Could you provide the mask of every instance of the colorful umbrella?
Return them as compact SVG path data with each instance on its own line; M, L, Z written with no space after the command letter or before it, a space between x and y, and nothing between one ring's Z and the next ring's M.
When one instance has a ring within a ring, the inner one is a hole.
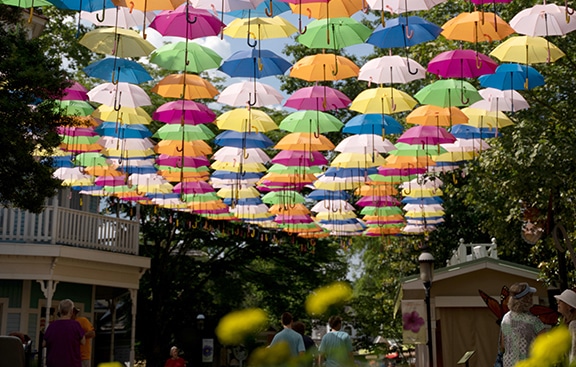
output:
M240 148L228 146L224 146L214 153L212 159L225 162L242 161L246 163L268 163L270 160L269 156L260 148L252 148L243 150ZM241 153L243 156L240 158Z
M150 11L145 12L141 10L120 6L113 6L115 7L105 9L104 11L95 11L89 12L85 11L81 11L80 18L90 22L97 26L114 26L126 29L137 27L143 24L149 23L155 18L155 13Z
M499 65L494 74L479 76L480 85L484 87L491 87L503 90L508 89L520 90L531 89L545 84L544 77L537 70L530 66L520 64L513 63Z
M462 112L466 114L469 118L468 124L477 127L482 128L486 127L495 128L501 128L506 126L510 126L514 124L512 120L501 111L489 111L481 109L467 107L462 109Z
M241 148L259 148L264 149L270 147L275 144L266 136L262 133L258 132L240 132L228 130L221 133L214 139L214 143L220 146L229 146Z
M413 96L422 104L429 104L442 107L465 106L478 101L482 99L482 98L475 88L469 83L465 81L452 79L447 79L443 80L438 80L426 86Z
M292 132L322 133L339 131L342 127L343 123L335 117L327 113L318 111L305 110L292 113L283 119L279 125L280 129Z
M309 133L297 132L288 134L281 139L274 147L274 149L308 151L318 151L331 150L335 147L325 136L321 135L316 136L314 133Z
M438 126L451 126L454 124L464 124L468 122L468 118L458 107L443 107L432 105L422 105L414 110L408 115L406 117L406 122L412 124Z
M90 101L99 103L117 108L122 106L133 107L147 106L152 104L150 98L146 92L140 87L138 85L124 82L118 82L116 83L104 83L97 86L88 92L88 96Z
M217 102L233 106L244 106L249 105L255 107L259 107L280 104L284 98L281 93L271 86L269 85L258 82L253 82L243 81L241 82L232 84L225 88L218 96Z
M180 41L163 45L152 52L149 61L167 70L178 71L185 71L198 74L206 70L219 68L223 58L211 49L193 42L184 42Z
M141 65L136 62L131 60L114 57L112 58L105 58L92 63L82 70L88 75L88 76L98 78L112 83L123 82L135 84L143 83L152 80L151 76Z
M379 135L366 134L356 135L350 136L344 139L336 146L334 150L339 152L360 153L364 154L377 152L378 153L387 153L397 148L391 143L391 142Z
M96 53L111 55L123 58L148 56L155 48L151 43L147 41L139 34L136 31L114 27L97 28L88 32L80 39L79 43Z
M161 141L154 147L154 151L159 154L166 154L172 156L181 156L183 153L185 157L192 156L204 156L212 154L212 149L208 144L201 140L191 142L171 141L167 140L165 141Z
M490 54L501 61L509 62L513 62L525 64L546 63L553 62L566 55L563 51L543 37L519 36L509 38L497 46Z
M151 91L167 98L181 98L189 100L195 99L214 98L219 92L210 82L197 75L187 73L185 74L172 74L165 77L152 88Z
M493 88L485 88L478 91L483 98L483 100L476 102L469 107L472 108L477 108L492 111L515 111L529 108L529 105L522 95L516 91L512 90L501 90Z
M100 105L92 114L92 116L104 121L116 122L124 124L141 124L146 125L150 123L152 119L144 109L140 107L134 107L116 106L117 107L106 105Z
M304 57L295 63L290 71L289 76L308 81L317 81L340 80L358 76L359 71L359 67L348 58L334 54L317 54Z
M320 152L316 151L292 150L283 150L278 153L271 161L272 163L277 164L281 164L285 166L290 166L305 167L327 165L328 161Z
M456 138L449 133L444 128L435 126L428 126L418 125L409 129L400 136L397 141L408 144L429 145L435 145L456 142Z
M206 9L194 7L190 5L186 2L173 10L165 10L159 13L154 19L150 26L159 32L162 36L169 36L182 37L188 39L193 39L210 36L218 35L225 26L223 22Z
M284 106L300 110L315 110L324 111L344 108L348 107L351 101L348 97L338 90L327 86L313 86L299 89L293 93L288 98L284 104Z
M68 100L84 100L84 101L88 99L87 95L88 89L79 83L75 81L68 81L72 83L63 90L62 96L54 96L55 99Z
M139 124L128 125L118 124L114 122L107 122L105 121L93 130L94 132L102 136L106 136L120 138L146 138L152 136L152 132L148 128L143 125Z
M220 130L233 130L239 132L249 132L253 131L258 132L266 132L278 129L278 125L264 112L257 109L239 108L229 111L228 111L217 117L216 124Z
M355 116L346 123L342 131L342 132L352 134L379 134L383 136L385 134L401 134L404 129L401 124L389 115L379 113L377 114L363 114Z
M165 140L191 141L200 140L209 140L214 137L214 133L208 128L204 124L193 125L167 124L159 128L153 136Z
M427 71L438 76L446 78L475 78L487 74L493 74L498 66L496 62L486 55L470 50L459 49L443 52L434 57L428 64Z
M478 11L472 12L464 12L451 19L442 26L442 35L448 39L454 40L458 40L476 43L481 42L489 42L501 40L514 33L514 30L507 23L494 13Z
M315 0L311 1L307 0L288 0L293 13L298 14L304 14L311 18L320 19L333 18L348 17L364 8L362 0L341 0L319 1ZM307 5L304 8L300 5L304 3Z
M529 36L561 36L576 30L576 22L573 22L570 16L574 11L567 7L561 7L556 4L537 4L532 7L522 10L513 17L510 21L510 25L517 33Z
M400 17L392 19L386 22L385 26L381 24L374 30L366 42L381 48L388 48L409 47L436 39L442 33L442 28L437 25L417 16L411 16L407 17Z
M355 19L347 17L341 18L331 18L326 21L320 20L314 20L307 25L307 31L296 38L296 41L304 45L309 48L332 49L337 50L350 46L364 43L370 35L372 31L367 27Z
M379 87L377 88L373 88L362 91L352 102L350 106L351 110L367 114L378 114L376 113L387 114L396 113L413 109L418 102L406 93L395 88L389 87Z
M272 51L268 50L260 50L251 49L234 52L230 57L226 59L218 69L231 77L245 77L257 79L269 76L282 75L293 65L286 60Z
M216 120L216 114L208 107L204 104L189 100L179 100L177 101L167 102L158 107L152 116L153 119L159 121L170 124L189 124L193 125L210 123Z
M259 44L261 40L266 39L287 38L298 31L292 24L285 19L279 16L276 16L272 18L267 17L243 18L238 18L229 23L224 30L224 35L234 38L247 38L247 42L250 47L255 47ZM251 41L252 38L254 42Z
M389 56L384 56L369 60L360 69L358 79L366 81L370 83L386 84L401 83L408 83L412 81L425 78L425 68L417 62L409 58L405 58L397 55L391 55Z

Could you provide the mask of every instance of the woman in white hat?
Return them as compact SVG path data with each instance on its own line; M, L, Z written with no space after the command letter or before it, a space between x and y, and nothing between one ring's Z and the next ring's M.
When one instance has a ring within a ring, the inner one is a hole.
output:
M515 283L509 287L510 295L508 302L508 308L511 310L504 315L501 324L501 347L504 351L503 360L503 367L512 367L519 361L528 358L529 348L536 336L545 330L545 326L539 318L530 313L530 309L533 305L533 296L536 290L527 283Z
M562 316L564 322L568 325L572 338L572 344L570 353L569 357L570 365L576 358L576 322L571 322L576 320L576 292L571 289L567 289L559 295L555 296L558 306L558 311Z

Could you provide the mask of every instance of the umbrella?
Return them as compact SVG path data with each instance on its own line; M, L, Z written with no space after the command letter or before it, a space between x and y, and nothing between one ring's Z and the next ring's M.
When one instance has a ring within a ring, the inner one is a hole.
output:
M212 154L212 150L208 144L201 140L189 142L182 143L181 141L160 141L154 148L155 152L159 154L165 154L173 156L181 156L183 153L185 157L194 156L204 156Z
M217 100L218 102L232 106L243 106L250 105L254 107L259 107L280 104L284 98L281 93L271 86L258 82L253 83L246 81L232 84L225 88L219 95Z
M544 4L536 4L532 7L522 10L513 17L510 21L510 25L517 33L529 36L561 36L576 30L576 23L569 15L575 11L567 7L561 7L556 4Z
M125 124L142 124L146 125L150 123L152 119L145 110L140 107L136 107L116 106L117 107L106 105L100 105L92 114L92 116L104 121L117 122Z
M377 88L373 88L362 91L352 102L349 109L363 113L375 113L388 114L411 110L418 102L406 93L395 88L389 87L379 87Z
M56 108L61 110L62 114L68 116L88 116L94 111L94 107L87 102L83 100L59 100Z
M83 10L88 12L106 9L115 8L115 4L110 0L50 0L49 2L56 7L60 9L72 10L79 11Z
M63 91L62 96L54 96L54 99L69 100L86 100L88 99L87 95L88 89L79 83L75 81L69 81L70 85L66 87Z
M349 120L345 125L342 132L350 134L377 134L384 135L384 133L389 134L398 134L402 133L403 129L402 125L392 117L384 114L378 113L380 114L364 114L358 115Z
M264 112L256 109L238 108L224 113L217 117L216 124L220 130L233 130L239 132L248 132L252 131L259 132L266 132L278 129L278 127L274 121Z
M141 10L120 6L113 6L115 7L103 9L105 11L95 11L89 12L85 11L81 11L80 18L90 22L97 26L114 26L126 29L136 27L146 22L150 23L154 19L155 15L153 12L149 11L145 12Z
M469 83L463 80L447 79L442 80L438 80L426 86L416 93L414 97L422 104L429 104L442 107L463 106L476 102L482 99L482 98L475 88Z
M428 64L427 71L445 78L475 78L482 75L494 73L499 64L486 55L472 50L466 50L460 49L443 52L434 57Z
M335 146L325 136L321 135L316 136L314 133L309 133L297 132L288 134L281 139L274 147L274 149L309 151L315 151L332 150Z
M408 83L412 81L425 78L425 68L417 62L409 58L405 58L397 55L391 55L389 56L384 56L369 60L360 69L358 79L367 81L370 83L386 84L401 83Z
M412 124L438 126L450 126L454 124L466 124L469 118L456 107L443 107L432 105L424 105L413 110L410 114L406 116L406 122Z
M129 29L125 29L114 27L97 28L88 32L80 39L79 43L96 53L111 55L123 58L148 56L155 48L151 43L147 41L135 31Z
M482 133L480 129L476 127L470 125L464 124L456 124L451 127L450 131L452 135L458 139L470 139L483 138Z
M97 86L88 92L89 101L97 102L109 106L113 106L116 108L120 108L120 106L135 107L146 106L152 104L150 98L146 92L140 87L138 85L124 82L119 82L115 83L104 83Z
M462 112L466 114L469 118L468 124L473 126L482 128L484 127L497 128L501 128L506 126L510 126L514 124L510 118L500 111L489 111L481 109L467 107L462 109Z
M114 122L103 122L99 126L94 129L94 132L102 136L107 136L119 138L146 138L152 136L152 132L147 128L143 125L138 124L130 125L118 124Z
M457 139L443 128L435 126L428 126L418 125L409 129L400 136L397 141L400 142L409 144L430 145L435 145L454 142Z
M327 165L328 161L320 152L316 151L294 150L281 150L271 161L272 163L277 164L281 164L287 166L305 167Z
M267 17L243 18L238 18L229 23L224 30L224 35L234 38L247 38L248 46L255 47L264 39L287 38L298 31L292 24L285 19L279 16L276 16L272 18ZM254 38L254 42L250 41Z
M184 141L207 140L214 138L214 133L208 128L204 124L194 125L186 125L172 124L168 124L159 128L153 136L165 140L180 140Z
M94 182L94 177L88 174L84 173L84 170L80 167L60 167L53 172L53 176L58 179L62 180L62 185L67 186L91 186Z
M529 64L553 62L566 55L558 47L551 43L546 39L542 37L521 36L509 37L506 41L499 44L490 54L501 61L521 63L528 65Z
M317 81L340 80L358 76L359 71L359 67L348 58L334 54L322 54L305 56L294 64L289 74L289 76L308 81Z
M264 149L270 147L275 144L266 136L262 133L258 132L239 132L231 130L228 130L221 133L214 139L214 143L220 146L231 146L241 148L260 148Z
M220 92L208 81L197 75L186 73L184 74L172 74L165 77L152 88L151 91L167 98L182 98L190 100L194 99L213 98Z
M141 65L136 62L131 60L114 57L112 58L105 58L92 63L82 70L88 75L88 76L98 78L112 83L121 82L136 84L144 83L153 79L150 75Z
M379 135L366 134L356 135L350 136L342 140L333 150L340 152L359 153L365 154L377 152L380 153L387 153L397 148L391 143L391 142Z
M159 13L154 19L150 26L159 32L162 36L169 36L182 37L188 39L192 39L218 35L225 26L223 22L206 9L194 7L190 5L186 2L173 10L165 10Z
M476 43L484 41L489 42L501 40L514 33L514 30L507 23L494 13L478 11L472 12L463 12L451 19L442 26L442 34L445 38L453 40L458 40Z
M338 90L327 86L313 86L299 89L293 93L288 98L284 104L284 106L300 110L315 110L324 111L344 108L348 107L351 101L348 97Z
M269 50L258 50L252 49L234 52L230 57L226 59L218 69L231 77L245 77L257 79L269 76L282 75L292 66L289 62L279 55Z
M437 25L417 16L411 16L407 17L400 17L392 19L386 22L385 26L381 24L374 30L366 42L381 48L388 48L409 47L436 39L442 33L442 28Z
M346 168L361 168L376 167L380 165L384 165L386 163L383 157L379 154L372 154L372 152L364 153L349 152L345 152L340 154L335 158L334 158L330 164L331 167Z
M259 4L256 8L252 9L251 8L232 11L227 14L230 16L242 18L248 18L252 16L257 17L261 17L266 16L271 17L276 14L280 14L290 10L290 6L286 3L282 1L272 0L265 0Z
M214 153L212 159L220 161L241 161L248 163L266 163L270 161L269 157L262 149L258 148L251 148L244 151L240 148L228 146L224 146ZM240 157L241 153L244 156Z
M545 84L543 75L531 66L513 63L499 65L494 74L479 76L480 85L484 87L490 87L503 90L508 89L520 90L531 89Z
M167 102L158 107L151 117L155 120L170 124L189 124L193 125L209 123L213 122L216 118L216 114L208 107L204 104L189 100L179 100L177 101Z
M310 210L311 211L320 213L321 212L326 212L333 211L331 212L344 211L353 211L356 209L351 204L344 200L340 199L334 199L330 200L328 199L324 199L315 204Z
M210 164L209 160L203 156L186 156L182 158L181 156L172 156L165 154L161 154L156 157L156 164L160 166L169 166L182 168L183 167L189 167L198 168L204 166L208 167Z
M152 52L149 61L167 70L192 72L198 74L206 70L219 68L223 58L211 49L193 42L184 42L180 41L163 45Z
M479 90L480 95L483 97L483 100L476 102L469 107L483 109L490 111L515 111L529 108L529 105L522 95L516 91L512 90L501 90L493 88L488 88Z
M367 27L355 19L348 17L331 18L326 21L320 20L314 20L307 25L307 31L296 38L296 41L304 45L309 48L332 49L336 50L353 45L364 43L370 35L372 31Z
M279 126L280 129L292 132L303 132L312 133L316 132L316 136L321 133L339 131L344 124L334 116L324 112L307 110L302 111L294 112L283 119Z
M293 1L288 1L293 13L301 14L305 14L309 16L309 18L321 19L334 18L348 17L362 9L363 9L364 5L362 0L338 0L322 1L297 0ZM306 4L305 8L301 7L302 2Z
M428 10L437 5L446 1L447 0L372 0L367 1L370 8L380 10L385 10L395 14L399 14L413 11Z

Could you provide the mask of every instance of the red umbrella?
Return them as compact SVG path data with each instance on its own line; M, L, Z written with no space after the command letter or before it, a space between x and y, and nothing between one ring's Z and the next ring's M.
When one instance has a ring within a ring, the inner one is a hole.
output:
M435 145L455 142L456 138L446 130L444 128L435 126L427 126L419 125L409 129L398 138L397 142L409 144Z
M427 71L445 78L475 78L487 74L493 74L498 66L496 62L488 56L473 50L464 50L460 49L443 52L434 57L428 64Z
M330 87L317 85L315 86L302 88L293 93L285 102L284 106L300 110L314 110L325 111L346 108L352 101L340 91Z

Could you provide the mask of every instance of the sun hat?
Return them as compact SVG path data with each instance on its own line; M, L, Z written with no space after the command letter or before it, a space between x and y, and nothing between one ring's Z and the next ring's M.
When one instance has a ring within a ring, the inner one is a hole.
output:
M565 290L559 295L554 296L556 300L562 301L571 307L576 309L576 292L570 289L566 289L568 290Z
M529 284L527 283L519 283L519 285L525 285L525 288L520 292L512 296L516 299L520 299L530 293L536 293L537 290L533 287L529 286Z

